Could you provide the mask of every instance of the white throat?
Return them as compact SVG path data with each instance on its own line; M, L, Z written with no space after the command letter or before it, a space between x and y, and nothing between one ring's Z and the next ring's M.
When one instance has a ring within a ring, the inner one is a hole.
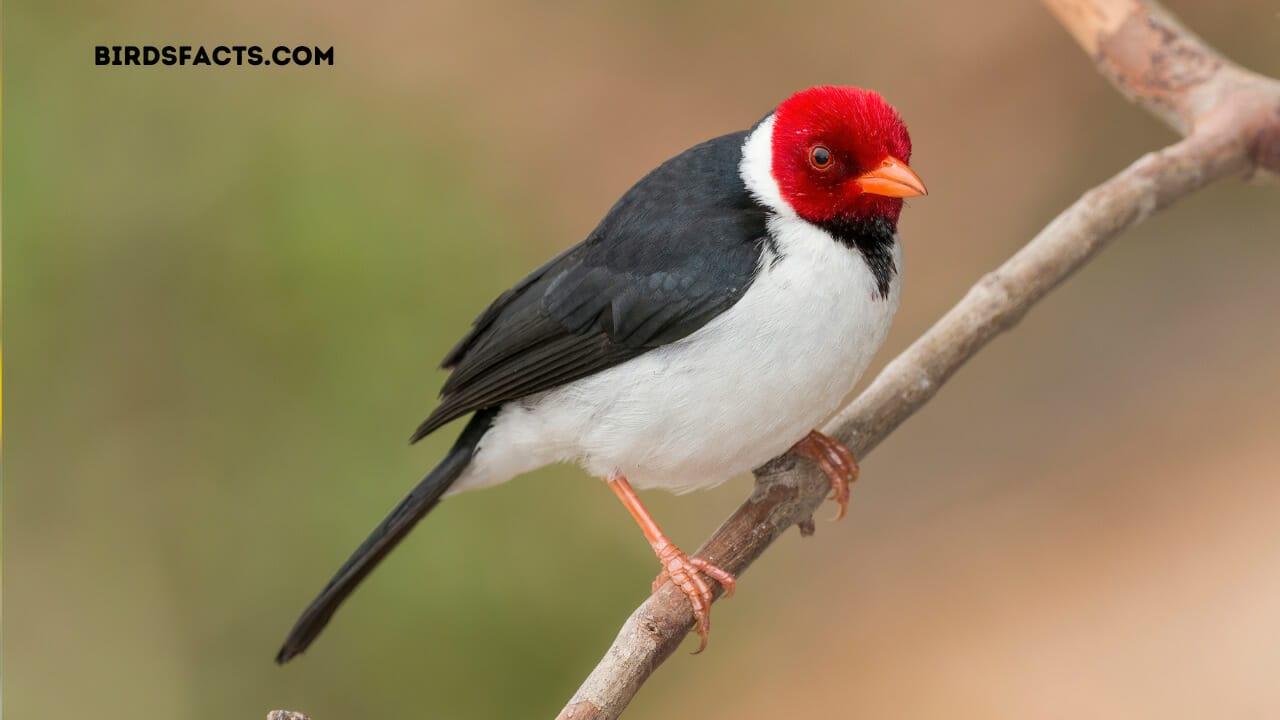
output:
M781 215L795 216L795 212L782 197L780 188L774 176L772 167L773 151L773 136L775 115L771 114L749 134L743 145L739 172L748 190L759 203Z

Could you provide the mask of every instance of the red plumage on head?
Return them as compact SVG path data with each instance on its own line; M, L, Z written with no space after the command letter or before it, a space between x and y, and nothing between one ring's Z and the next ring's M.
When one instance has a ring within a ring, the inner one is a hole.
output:
M876 92L855 87L817 86L797 93L778 106L775 112L772 142L772 171L783 197L802 218L817 223L833 221L884 218L896 224L902 205L902 199L864 193L855 180L859 175L875 168L887 157L894 157L906 163L910 159L911 141L906 127L896 110ZM811 154L818 145L830 151L831 166L819 169L811 162Z

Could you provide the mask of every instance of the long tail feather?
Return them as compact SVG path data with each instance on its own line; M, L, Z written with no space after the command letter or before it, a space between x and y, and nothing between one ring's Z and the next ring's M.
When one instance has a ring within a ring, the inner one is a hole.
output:
M475 414L445 458L396 506L342 566L321 592L304 611L291 630L276 657L276 662L282 664L306 650L324 628L340 605L378 564L439 501L444 492L459 478L471 461L481 438L489 428L497 409L485 409Z

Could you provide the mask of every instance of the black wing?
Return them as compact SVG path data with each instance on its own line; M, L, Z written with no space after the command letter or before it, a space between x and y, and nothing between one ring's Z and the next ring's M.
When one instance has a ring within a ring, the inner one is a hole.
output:
M737 172L745 131L705 142L664 163L630 189L586 240L547 262L502 295L478 317L469 333L445 356L443 366L454 370L442 389L442 402L412 435L413 442L462 415L550 389L613 366L691 334L739 300L753 281L766 238L766 210L752 199Z

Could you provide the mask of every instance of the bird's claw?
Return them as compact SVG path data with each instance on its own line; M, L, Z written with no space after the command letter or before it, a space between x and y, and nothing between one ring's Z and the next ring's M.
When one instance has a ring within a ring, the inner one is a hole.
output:
M851 451L843 444L815 430L793 446L789 452L811 459L827 477L831 484L832 490L831 498L838 504L838 509L833 521L838 521L846 515L850 496L849 486L857 479L859 472L858 464Z
M669 579L689 600L695 620L695 630L700 638L700 646L694 654L702 652L707 645L710 627L710 610L713 599L712 590L702 575L712 578L723 587L727 597L731 597L735 590L736 582L734 576L721 568L700 557L691 557L673 545L668 545L657 553L664 570L655 578L651 590L655 592Z

